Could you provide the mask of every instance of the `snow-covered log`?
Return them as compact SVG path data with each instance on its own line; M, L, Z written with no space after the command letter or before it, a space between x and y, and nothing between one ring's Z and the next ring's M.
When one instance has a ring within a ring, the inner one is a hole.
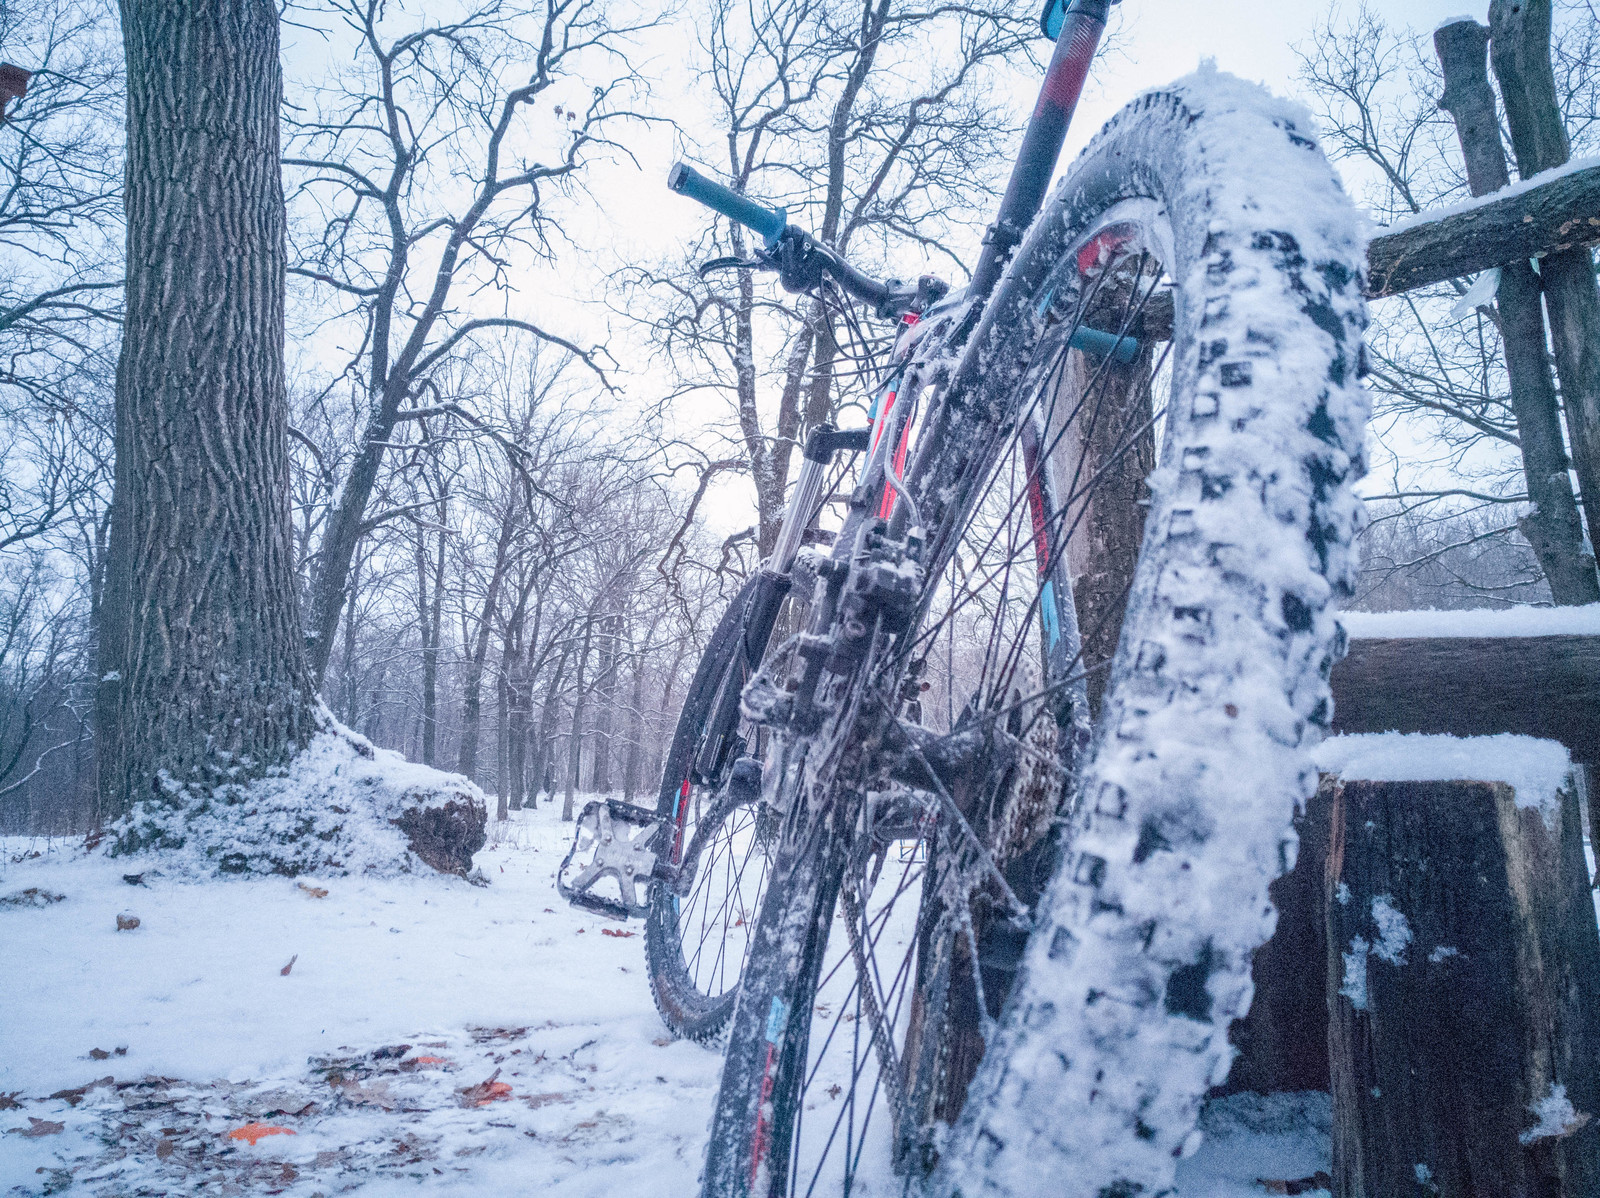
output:
M1326 745L1343 776L1331 786L1331 832L1326 871L1327 987L1334 1110L1334 1198L1390 1198L1394 1195L1533 1195L1568 1198L1600 1194L1600 1011L1600 945L1584 856L1579 802L1559 746L1526 738L1340 737ZM1454 780L1463 777L1513 777L1516 781Z

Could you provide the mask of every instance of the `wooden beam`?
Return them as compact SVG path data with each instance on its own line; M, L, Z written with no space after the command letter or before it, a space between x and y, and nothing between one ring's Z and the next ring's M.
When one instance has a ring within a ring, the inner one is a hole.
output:
M1483 735L1510 732L1557 740L1566 745L1575 763L1600 764L1600 636L1352 639L1347 657L1333 668L1331 682L1335 704L1333 730L1339 734L1391 731Z
M1461 212L1418 221L1396 232L1376 236L1369 246L1368 295L1377 298L1476 273L1509 262L1600 242L1600 167L1597 163Z

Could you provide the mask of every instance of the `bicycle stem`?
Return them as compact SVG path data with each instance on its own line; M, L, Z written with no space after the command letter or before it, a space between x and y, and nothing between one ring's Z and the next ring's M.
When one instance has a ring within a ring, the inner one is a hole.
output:
M1043 203L1073 115L1106 24L1112 0L1073 0L1066 14L1029 123L996 218L985 234L982 250L967 293L981 302L986 300L1000 278L1013 248L1018 245Z

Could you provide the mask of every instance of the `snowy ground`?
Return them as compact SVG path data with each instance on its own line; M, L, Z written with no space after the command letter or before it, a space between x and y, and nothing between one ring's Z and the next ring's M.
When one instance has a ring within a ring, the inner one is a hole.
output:
M0 1195L284 1194L299 1198L357 1191L366 1198L413 1191L553 1195L693 1195L720 1063L716 1053L667 1038L649 999L638 922L621 926L566 907L552 884L568 831L548 806L512 822L478 858L488 888L452 878L245 880L186 883L160 877L158 860L111 861L34 841L0 842ZM1257 1184L1307 1179L1328 1168L1327 1099L1234 1099L1207 1112L1209 1140L1179 1173L1183 1198L1229 1198L1320 1189ZM118 915L138 917L137 929L117 931Z

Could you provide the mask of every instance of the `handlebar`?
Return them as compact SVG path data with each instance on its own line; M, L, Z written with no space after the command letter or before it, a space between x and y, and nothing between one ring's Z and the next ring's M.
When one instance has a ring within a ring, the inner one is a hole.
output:
M667 182L670 190L694 199L724 216L750 229L762 237L768 250L775 248L787 225L787 215L785 209L769 209L700 174L687 164L679 162L670 169Z

